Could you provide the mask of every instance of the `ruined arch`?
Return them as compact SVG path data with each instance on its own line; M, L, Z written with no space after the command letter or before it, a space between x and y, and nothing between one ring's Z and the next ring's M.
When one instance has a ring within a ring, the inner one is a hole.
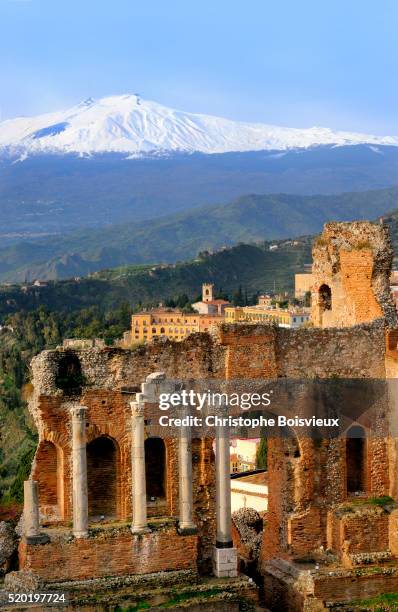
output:
M35 472L41 475L38 480L39 503L43 513L47 515L58 515L62 513L63 499L63 454L62 449L51 441L47 440L42 440L39 444L35 457Z
M90 517L97 517L101 516L110 517L117 516L118 467L119 461L119 451L118 446L115 440L108 436L103 435L93 439L93 440L87 444L87 472L88 494L88 512Z
M163 439L155 437L145 439L145 457L146 485L147 497L151 500L152 498L159 499L164 499L166 496L166 448Z
M296 459L301 457L301 453L299 441L296 435L289 428L289 433L284 439L284 451L285 457L289 457L291 459Z
M319 301L319 305L321 312L327 311L332 309L332 292L330 286L324 283L320 286L318 291Z
M346 478L347 494L362 492L366 491L366 475L367 453L367 446L365 429L359 425L353 425L348 430L346 434Z

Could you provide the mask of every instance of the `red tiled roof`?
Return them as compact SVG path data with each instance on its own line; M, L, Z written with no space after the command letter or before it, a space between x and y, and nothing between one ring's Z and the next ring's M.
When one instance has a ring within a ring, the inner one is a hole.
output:
M231 302L220 299L214 299L216 300L212 300L204 303L213 304L228 304Z

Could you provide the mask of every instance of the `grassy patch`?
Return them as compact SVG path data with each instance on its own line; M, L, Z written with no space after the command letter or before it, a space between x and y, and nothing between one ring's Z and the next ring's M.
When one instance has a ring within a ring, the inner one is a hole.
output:
M377 497L371 498L367 500L369 504L375 505L383 507L393 502L394 502L393 498L387 495L383 496Z
M197 600L210 598L215 596L222 592L222 589L217 588L214 588L203 591L188 591L183 593L179 593L175 592L172 598L166 602L159 604L159 607L166 608L171 607L175 605L191 599L195 599Z
M387 594L383 594L370 599L356 600L350 603L354 606L365 606L369 609L379 612L389 611L387 612L398 612L398 593L391 593Z
M384 507L394 502L393 498L387 495L385 496L366 498L360 498L362 497L351 499L343 504L342 508L347 511L354 510L352 509L367 506L373 506Z

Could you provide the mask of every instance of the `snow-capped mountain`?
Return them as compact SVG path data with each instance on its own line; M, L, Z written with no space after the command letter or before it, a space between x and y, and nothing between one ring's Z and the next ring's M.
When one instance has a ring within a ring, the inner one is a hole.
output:
M101 98L97 100L89 99L69 109L33 117L23 117L0 122L0 151L14 155L28 156L37 153L74 153L83 155L97 153L116 152L134 156L153 153L176 152L199 152L208 154L217 153L270 150L284 151L297 148L307 148L318 145L354 145L361 144L398 146L398 137L381 137L365 134L334 131L327 128L317 127L302 129L279 127L265 124L237 122L213 116L189 113L172 109L151 101L147 101L134 94Z

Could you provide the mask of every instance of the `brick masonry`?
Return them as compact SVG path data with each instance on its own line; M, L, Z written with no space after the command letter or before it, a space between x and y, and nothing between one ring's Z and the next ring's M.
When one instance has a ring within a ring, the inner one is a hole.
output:
M19 548L20 563L25 570L31 570L48 583L71 580L82 580L94 577L117 576L132 574L148 574L154 572L191 569L197 570L197 536L179 536L174 528L134 537L128 527L116 529L106 529L86 539L73 539L64 535L52 536L51 542L45 545L29 545L22 541Z

